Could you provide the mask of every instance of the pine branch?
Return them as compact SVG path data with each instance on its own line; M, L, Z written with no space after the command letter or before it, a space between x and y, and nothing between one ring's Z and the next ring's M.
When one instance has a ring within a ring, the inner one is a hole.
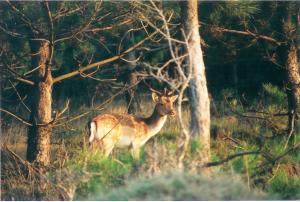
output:
M122 53L121 54L95 63L93 63L84 67L79 68L79 69L57 77L53 79L53 83L54 83L70 78L75 76L95 67L99 67L107 64L117 60L121 58L130 52L134 50L141 45L146 41L151 38L156 34L157 34L157 30L150 35L144 39L134 45L126 50Z

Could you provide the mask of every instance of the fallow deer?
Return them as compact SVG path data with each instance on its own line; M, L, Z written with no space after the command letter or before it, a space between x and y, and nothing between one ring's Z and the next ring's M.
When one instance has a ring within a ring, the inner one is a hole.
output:
M145 118L141 118L133 115L107 114L103 114L96 117L91 120L88 125L89 133L89 143L92 144L96 142L100 143L101 148L104 152L104 156L109 156L112 151L115 147L120 148L129 147L132 155L135 159L139 159L139 155L141 147L152 137L156 135L162 128L166 121L168 115L175 116L176 114L174 107L174 103L177 98L177 95L169 96L171 95L159 95L154 92L152 94L152 98L155 104L155 107L151 116Z

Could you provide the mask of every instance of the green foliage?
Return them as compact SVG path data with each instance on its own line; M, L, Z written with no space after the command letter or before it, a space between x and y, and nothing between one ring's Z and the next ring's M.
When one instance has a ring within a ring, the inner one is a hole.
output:
M286 99L286 93L281 89L277 86L273 85L269 83L264 83L263 85L262 83L262 88L264 99L267 99L267 102L270 103L272 102L280 105L281 104L285 103Z
M75 158L70 161L68 167L75 172L83 172L89 174L89 180L84 182L80 183L77 188L75 198L83 200L91 193L96 192L100 190L107 190L113 187L122 185L131 171L133 167L132 168L133 161L131 157L127 155L123 155L120 159L123 161L118 161L111 158L105 158L101 156L98 152L93 152L84 149L84 150L78 153Z
M232 162L232 164L234 171L238 173L242 173L243 172L245 168L244 166L244 162L242 158L238 158Z
M298 176L291 176L287 174L284 170L279 170L281 171L278 171L270 182L268 187L268 191L271 193L276 194L279 198L287 200L299 200L300 198L300 177Z
M100 192L92 194L89 200L162 200L260 200L270 198L265 195L260 194L256 191L249 191L241 180L225 174L219 175L221 176L216 175L209 177L205 177L201 175L182 173L173 173L149 178L144 178L137 180L130 181L126 186L115 189L107 193Z
M221 2L217 3L214 5L214 9L209 16L210 21L215 24L219 24L223 25L224 19L225 18L234 19L238 19L245 23L247 22L244 20L248 20L253 17L254 14L258 14L260 11L260 7L259 3L252 1L229 1L227 2Z

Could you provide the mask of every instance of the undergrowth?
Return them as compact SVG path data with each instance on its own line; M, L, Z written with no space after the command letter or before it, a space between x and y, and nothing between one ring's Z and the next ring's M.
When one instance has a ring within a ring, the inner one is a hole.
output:
M90 151L87 147L85 125L88 119L104 111L111 112L124 113L126 109L123 104L115 104L104 110L92 112L88 116L53 129L52 150L53 169L49 172L49 179L64 188L69 195L69 199L84 200L90 199L119 200L195 200L246 200L264 199L265 196L253 194L252 190L261 190L274 199L300 199L300 151L299 146L300 136L299 131L296 132L294 140L287 143L286 125L287 121L287 116L272 116L275 114L287 112L286 99L282 90L269 84L264 84L260 93L260 99L249 101L239 97L230 90L222 91L221 99L212 101L216 107L211 123L211 153L213 162L221 161L233 155L249 152L257 153L237 156L213 168L214 172L221 174L226 173L232 173L240 175L243 182L239 181L231 187L231 181L221 178L222 180L208 180L197 174L189 175L174 174L168 179L166 173L176 172L179 152L179 147L183 140L178 123L176 119L169 119L162 131L145 145L140 161L135 161L126 149L115 150L109 158L102 157L100 153ZM1 179L6 179L2 185L1 192L5 199L10 200L12 195L14 200L34 199L34 195L30 199L30 190L25 188L25 179L20 185L16 184L19 175L10 175L12 178L4 178L5 170L1 174ZM16 151L21 141L26 143L26 129L18 125L4 129L0 140L7 143L12 150ZM198 152L202 145L197 141L192 141L185 162L186 168L185 172L189 173L189 165L198 158ZM146 116L150 114L153 104L146 102L140 115ZM70 116L87 110L87 107L76 108L76 112L68 112ZM188 110L184 110L185 122L189 122ZM236 187L244 187L240 195L235 191ZM22 156L22 151L17 151L18 155ZM6 195L9 191L16 194ZM221 184L223 179L227 184ZM216 186L221 189L211 189ZM199 194L206 192L206 196ZM198 180L205 183L199 184Z

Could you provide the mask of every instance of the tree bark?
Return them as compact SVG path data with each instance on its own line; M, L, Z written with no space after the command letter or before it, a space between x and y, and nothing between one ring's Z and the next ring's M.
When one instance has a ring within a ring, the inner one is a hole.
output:
M136 114L139 110L140 112L140 104L138 98L135 94L137 89L137 86L135 86L138 81L138 79L134 71L126 70L128 71L126 74L126 84L129 86L134 86L131 88L129 89L125 92L126 100L128 108L128 114Z
M289 47L288 52L288 56L286 64L287 76L287 87L288 107L289 115L288 126L288 130L290 134L294 133L295 128L296 129L298 130L300 109L300 74L298 61L297 56L297 49L295 45L296 44L290 44Z
M128 61L129 59L128 67L127 65L127 70L125 74L125 82L128 86L132 86L132 88L131 88L125 92L125 96L128 108L128 114L134 114L140 111L140 104L138 99L135 95L136 89L137 91L137 86L135 86L138 81L137 75L135 73L136 65L137 67L135 60L137 59L136 56L136 52L135 50L131 52L126 56L125 56ZM131 31L128 35L126 40L130 46L133 44L134 44L134 35ZM132 26L130 26L130 29L132 29Z
M205 67L200 43L200 39L198 17L198 4L197 0L191 0L187 1L182 1L182 17L185 33L188 39L189 60L187 61L190 66L192 71L193 77L190 82L189 89L189 95L191 119L191 130L192 138L198 140L199 138L201 146L200 161L202 165L210 161L210 105L205 72Z
M33 126L30 127L28 131L27 160L37 163L37 165L42 166L48 166L50 162L50 140L52 131L52 127L50 123L52 120L52 90L53 82L51 72L51 68L49 63L51 55L51 50L50 43L46 41L41 41L39 42L31 42L32 62L33 68L40 67L36 71L34 76L34 80L35 84L31 96L31 112L30 119Z
M286 70L286 80L287 86L286 90L288 101L288 110L289 114L288 123L288 131L289 135L293 138L293 134L295 134L295 129L299 130L299 126L300 102L300 69L298 61L297 48L297 32L299 28L299 23L297 17L297 15L293 15L293 2L282 2L279 7L278 12L282 13L282 31L286 40L286 43L280 46L278 54L280 55L282 61L281 62ZM297 27L293 26L293 21L296 22L296 26Z

